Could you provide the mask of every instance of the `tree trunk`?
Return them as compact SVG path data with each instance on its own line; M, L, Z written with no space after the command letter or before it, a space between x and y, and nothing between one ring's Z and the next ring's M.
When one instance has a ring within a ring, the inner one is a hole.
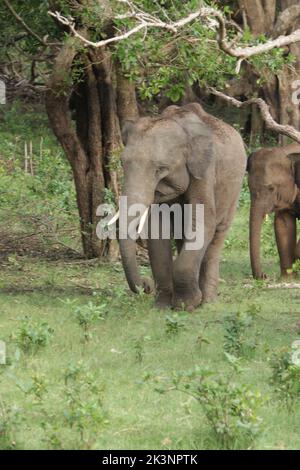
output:
M300 129L300 105L295 105L292 101L292 97L294 90L292 87L293 82L299 78L300 72L300 44L294 44L290 46L290 52L295 58L295 62L292 67L286 65L278 77L279 81L279 95L280 117L280 123L285 125L287 124L293 126L298 130ZM281 0L281 7L283 11L292 6L299 4L299 0ZM291 22L289 28L286 32L291 32L300 26L300 19ZM283 146L288 143L289 139L284 136L280 136L280 142Z
M299 77L300 71L300 44L295 44L289 47L289 51L295 56L296 60L292 67L290 65L286 65L277 77L267 70L264 71L265 77L265 82L260 92L261 95L269 105L271 113L274 119L284 125L290 125L298 129L300 128L300 107L292 103L292 96L293 92L292 83ZM288 10L291 7L298 5L299 0L259 0L239 0L240 7L244 12L246 16L248 25L254 35L264 34L268 36L276 35L279 30L276 21L276 5L280 8L279 12L280 34L290 33L299 26L299 18L296 13L295 8ZM260 125L256 116L252 120L254 127L252 134L252 142ZM284 136L279 136L279 143L283 145L287 143L289 139ZM285 26L286 30L281 30Z
M118 247L115 241L101 241L96 238L96 227L99 219L96 215L97 207L106 201L106 195L108 190L110 200L114 198L117 203L119 192L116 161L121 147L121 136L117 102L117 85L115 67L109 55L104 49L78 54L73 45L67 44L60 50L55 62L46 97L46 106L51 127L62 146L70 163L74 177L80 221L83 250L86 257L90 258L94 257L109 256L113 258L118 257ZM132 107L136 106L134 89L123 76L122 80L119 70L118 96L132 95L122 106L121 116L132 113ZM75 59L77 64L81 60L83 74L77 83L72 80L72 71ZM126 111L127 104L130 109Z

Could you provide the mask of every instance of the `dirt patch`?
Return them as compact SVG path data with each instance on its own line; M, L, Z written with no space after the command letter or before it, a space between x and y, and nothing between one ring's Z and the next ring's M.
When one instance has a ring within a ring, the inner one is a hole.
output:
M0 263L8 259L9 256L14 255L20 256L41 257L48 260L71 259L80 259L84 256L78 251L59 243L41 239L37 234L11 235L6 233L0 232Z

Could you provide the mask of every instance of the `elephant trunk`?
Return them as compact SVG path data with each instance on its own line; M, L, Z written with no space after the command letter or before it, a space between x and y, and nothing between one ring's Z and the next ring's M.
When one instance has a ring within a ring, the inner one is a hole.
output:
M139 287L143 287L143 281L140 275L136 255L136 242L132 240L128 239L128 240L119 240L121 258L123 267L128 284L130 288L133 292L137 293Z
M250 217L250 255L252 272L254 279L263 279L264 276L261 267L260 249L261 237L261 232L263 220L266 213L263 208L252 202L251 204Z
M131 238L128 234L128 230L126 230L126 239L120 237L119 242L121 258L123 267L128 284L130 288L133 292L137 293L141 287L145 293L150 293L153 289L153 284L150 279L142 278L140 275L139 267L137 262L136 245L136 241ZM128 209L134 204L143 204L145 208L149 208L153 201L154 197L152 194L148 197L144 197L142 202L140 197L136 198L132 197L133 196L127 198L127 207L125 206L120 208L120 224L122 220L127 220L127 227L130 227L130 231L132 230L132 226L136 225L136 234L141 230L141 224L145 223L146 214L139 219L135 216L129 216L128 213ZM131 195L131 190L127 192ZM122 194L126 197L126 192ZM124 213L125 210L127 213Z

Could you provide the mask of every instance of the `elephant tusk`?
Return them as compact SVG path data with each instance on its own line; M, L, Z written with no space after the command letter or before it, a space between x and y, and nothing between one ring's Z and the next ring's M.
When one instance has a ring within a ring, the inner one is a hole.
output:
M142 215L140 220L137 232L139 234L141 234L142 231L148 215L149 210L149 206Z
M120 215L120 211L118 211L114 216L107 224L107 226L109 226L113 224L118 220Z

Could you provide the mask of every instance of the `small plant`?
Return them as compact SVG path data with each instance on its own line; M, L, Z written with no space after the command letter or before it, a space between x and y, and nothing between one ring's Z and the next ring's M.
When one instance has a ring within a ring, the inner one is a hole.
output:
M31 320L26 317L22 320L20 328L17 331L15 340L20 349L25 353L35 353L41 348L45 347L49 342L54 332L54 330L45 322L36 322Z
M63 414L66 425L70 428L76 431L78 438L77 447L85 449L90 449L99 433L100 429L107 424L107 419L102 402L103 386L99 384L95 376L87 372L84 372L81 364L78 364L78 367L71 367L78 372L70 375L70 366L64 373L65 380L68 379L64 389L65 405Z
M136 362L140 363L143 361L144 353L144 342L142 338L140 339L135 339L133 347L134 347L135 357Z
M135 338L133 342L133 346L135 357L136 362L141 363L143 360L145 353L145 341L148 341L152 339L148 336L142 336L144 337L136 338Z
M279 398L287 407L291 412L294 402L300 398L300 341L295 341L290 348L283 348L274 355L270 363L272 370L271 384L275 387L275 392Z
M17 415L18 415L17 410L12 407L7 405L4 401L2 401L0 396L0 450L11 450L16 447L16 443L14 439L15 429L18 423Z
M291 269L288 270L288 274L295 274L298 278L300 274L300 260L296 260L293 264Z
M232 378L214 377L214 373L211 370L202 368L196 368L195 370L184 373L175 374L169 387L157 389L158 392L163 393L173 390L180 391L193 397L199 403L208 423L216 438L221 448L228 449L249 448L254 442L261 429L262 420L258 415L258 411L264 401L260 393L249 389L246 385L238 385L232 382Z
M35 399L36 403L41 403L41 402L48 390L47 389L47 384L44 376L40 374L37 373L32 375L31 380L31 384L28 388L27 393L33 395Z
M76 363L77 364L69 363L68 367L65 369L64 374L64 381L66 386L68 385L69 381L73 381L79 378L80 374L81 374L83 369L83 365L82 361L78 361L80 362Z
M256 343L249 340L248 333L249 327L252 327L253 321L259 310L256 309L255 306L251 306L246 312L238 312L232 315L225 317L224 324L225 331L224 336L224 344L223 344L225 352L237 356L246 355L254 351L256 347Z
M97 305L92 302L88 302L88 304L83 306L79 306L75 309L74 314L75 318L77 322L83 330L84 336L84 340L87 341L91 339L92 335L91 331L91 327L97 322L104 319L104 311L106 304Z
M180 334L178 333L184 329L185 329L185 322L186 316L184 316L177 314L173 314L175 315L167 315L165 318L165 326L166 334L169 336L174 336Z
M85 369L81 361L75 364L70 363L64 371L62 375L63 381L59 386L56 392L57 403L54 409L49 406L49 385L44 376L38 373L33 374L29 383L22 383L16 379L16 386L23 392L27 402L27 408L31 409L32 413L39 418L40 425L43 430L43 439L48 446L52 449L64 449L69 448L88 449L92 448L95 443L100 431L107 422L107 418L102 401L104 387L98 381L96 377ZM0 430L1 428L1 401L0 403ZM0 433L0 449L1 447L1 431ZM69 432L65 434L66 428Z

